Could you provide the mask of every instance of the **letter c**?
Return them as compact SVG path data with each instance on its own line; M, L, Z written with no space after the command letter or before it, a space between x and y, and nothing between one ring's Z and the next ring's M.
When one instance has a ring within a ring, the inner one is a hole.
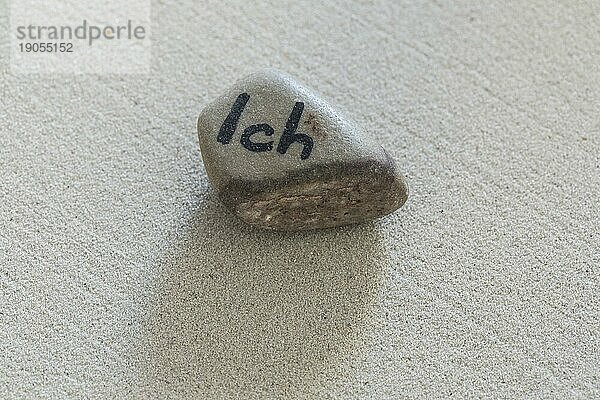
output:
M270 136L274 134L274 129L270 125L266 124L257 124L249 126L245 129L241 137L241 144L247 149L254 152L260 152L271 151L273 147L273 141L268 142L264 143L256 143L251 141L250 137L256 133L263 131L266 136Z

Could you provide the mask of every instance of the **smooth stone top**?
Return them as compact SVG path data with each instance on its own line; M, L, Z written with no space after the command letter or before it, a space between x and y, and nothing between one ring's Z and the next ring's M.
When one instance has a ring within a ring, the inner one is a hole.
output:
M268 228L297 230L327 227L359 222L387 214L403 205L408 195L407 187L393 161L380 145L339 112L287 75L275 70L263 70L243 78L203 110L198 119L198 133L203 160L209 179L225 204L248 223Z

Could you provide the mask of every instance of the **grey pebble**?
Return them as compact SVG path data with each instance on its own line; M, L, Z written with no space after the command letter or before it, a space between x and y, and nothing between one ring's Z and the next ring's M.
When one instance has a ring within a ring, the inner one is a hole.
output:
M240 80L203 110L198 119L198 134L203 161L209 180L224 204L245 222L259 227L282 230L301 230L331 227L367 221L393 212L404 204L408 195L408 188L395 163L383 148L352 122L312 92L287 75L276 70L262 70Z

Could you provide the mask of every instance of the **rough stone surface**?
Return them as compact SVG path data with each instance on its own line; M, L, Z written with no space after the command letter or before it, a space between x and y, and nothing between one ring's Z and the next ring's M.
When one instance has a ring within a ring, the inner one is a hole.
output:
M408 189L394 162L381 146L346 117L323 101L319 97L284 73L270 69L257 72L241 80L203 110L198 120L198 133L203 160L209 179L225 205L246 222L261 227L286 230L296 230L322 228L361 222L385 215L401 207L407 199Z

